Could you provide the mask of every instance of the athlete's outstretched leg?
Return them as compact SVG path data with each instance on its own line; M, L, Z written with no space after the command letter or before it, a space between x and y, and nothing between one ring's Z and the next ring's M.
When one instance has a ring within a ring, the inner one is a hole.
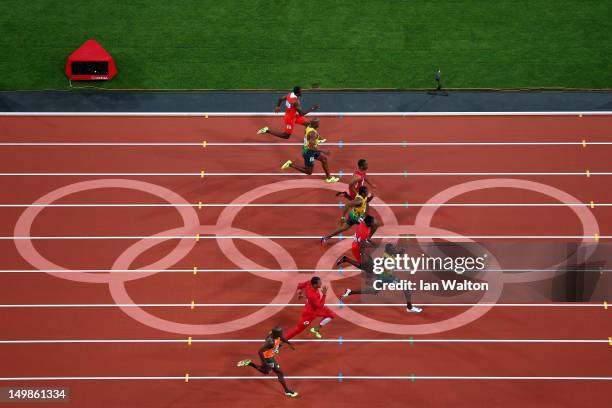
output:
M261 365L257 365L251 361L248 365L249 366L254 368L263 374L268 374L270 370L269 366L267 365L265 361L264 362L263 360Z
M284 131L278 131L271 129L268 128L265 132L261 132L263 133L270 134L285 140L290 138L291 134Z
M335 230L331 233L323 237L322 241L327 241L328 239L337 235L347 230L352 227L348 223L344 223L342 226Z
M319 160L321 163L323 168L327 179L329 179L331 176L329 169L328 162L326 157L322 155L321 155L316 159Z
M313 169L314 167L309 166L307 167L302 167L291 163L289 167L290 167L298 171L308 175L312 175Z
M285 336L285 337L288 341L303 331L304 329L310 325L312 319L310 317L306 317L302 316L296 326L287 332ZM311 317L314 319L315 315Z
M353 259L346 256L341 256L336 263L336 266L340 266L345 263L349 263L351 265L356 267L357 268L365 271L365 266Z

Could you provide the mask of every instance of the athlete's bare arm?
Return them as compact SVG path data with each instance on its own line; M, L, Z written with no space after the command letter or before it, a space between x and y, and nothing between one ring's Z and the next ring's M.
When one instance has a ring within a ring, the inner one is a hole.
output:
M287 344L291 347L292 350L295 350L295 347L287 340L283 337L281 337L281 342Z
M345 205L343 210L342 217L341 219L344 220L346 219L346 215L351 208L357 207L361 205L361 203L360 199L355 198L353 201L351 201Z
M277 103L274 109L274 112L277 113L280 111L280 107L282 103L286 100L286 96L282 97L283 98L278 99Z
M376 185L372 182L371 181L367 176L365 176L364 181L374 189L376 188Z
M301 104L299 101L299 100L294 103L293 104L296 109L296 110L300 116L304 116L311 112L315 111L319 109L319 105L314 105L310 108L306 110L302 110L302 108Z
M355 194L357 190L356 187L360 180L360 178L359 176L355 176L350 182L348 188L350 192L355 192Z
M329 155L330 152L328 151L321 150L317 148L316 139L317 141L317 134L315 131L311 131L307 134L308 148L309 150L319 152L325 155Z

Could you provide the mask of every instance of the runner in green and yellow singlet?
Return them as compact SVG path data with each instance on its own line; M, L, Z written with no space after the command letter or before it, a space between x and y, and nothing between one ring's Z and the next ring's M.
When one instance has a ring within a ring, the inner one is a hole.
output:
M313 172L315 160L320 161L324 170L326 177L325 181L328 183L334 183L340 180L338 177L331 176L329 169L327 157L330 153L327 151L319 150L318 145L323 142L318 133L319 122L319 118L314 118L309 124L305 131L304 141L302 147L302 156L304 160L304 168L295 164L290 160L286 161L280 169L284 170L288 168L292 168L307 175L311 175Z

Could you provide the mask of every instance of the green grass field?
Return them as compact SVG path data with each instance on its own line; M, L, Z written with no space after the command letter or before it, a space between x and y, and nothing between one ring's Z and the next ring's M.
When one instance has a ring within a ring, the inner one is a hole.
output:
M432 88L434 72L440 68L444 76L444 86L450 88L525 88L556 87L579 88L612 88L612 1L546 0L510 1L471 0L409 1L254 1L164 0L109 0L91 3L54 0L0 0L0 89L69 89L69 83L63 72L66 56L88 38L97 39L115 58L120 73L112 82L94 84L106 88L185 89L207 88L224 89L285 89L297 83L305 87L338 88Z

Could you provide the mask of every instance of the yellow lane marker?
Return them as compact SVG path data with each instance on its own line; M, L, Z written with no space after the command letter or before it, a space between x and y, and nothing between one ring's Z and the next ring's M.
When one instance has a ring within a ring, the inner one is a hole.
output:
M609 337L609 345L612 346L612 337Z
M600 237L599 234L595 234L595 235L594 237L596 242L599 242Z
M206 148L207 146L207 142L204 140L202 143L203 148Z
M200 235L198 232L196 235L196 241L197 243L200 239Z
M207 120L208 118L208 114L205 114L204 116Z
M195 300L192 300L191 303L191 309L193 310L195 307Z
M204 170L201 170L200 175L201 178L204 178L205 172Z
M193 274L196 275L197 275L198 269L197 265L196 267L195 265L193 268Z
M594 201L590 201L590 208L593 209L595 205Z
M582 146L583 148L586 147L587 144L585 139L583 139L582 142Z
M191 346L192 342L192 338L190 335L188 338L188 345Z
M581 114L577 115L581 118L584 116Z
M606 301L604 301L604 309L607 310L608 308L608 302Z
M586 173L586 177L589 178L590 176L590 172L587 168Z
M186 373L185 376L185 381L186 383L189 382L189 373Z
M201 210L203 206L203 204L200 200L198 203L198 209Z

